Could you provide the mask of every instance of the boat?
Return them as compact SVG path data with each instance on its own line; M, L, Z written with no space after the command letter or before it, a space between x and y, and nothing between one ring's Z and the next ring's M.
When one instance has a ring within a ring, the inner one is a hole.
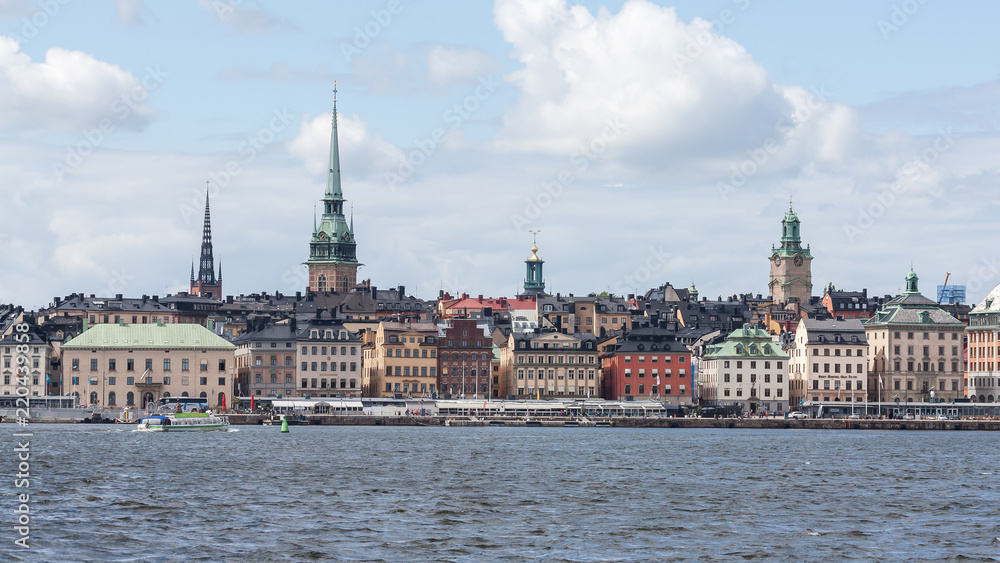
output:
M218 430L226 429L230 425L228 417L217 415L210 411L206 412L187 412L157 414L141 418L137 426L138 431L159 431L164 432Z

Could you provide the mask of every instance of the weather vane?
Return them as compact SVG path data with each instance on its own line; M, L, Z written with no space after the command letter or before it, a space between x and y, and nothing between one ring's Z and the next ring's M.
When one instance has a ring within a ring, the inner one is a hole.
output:
M537 234L541 232L540 229L536 229L534 230L529 230L529 234L530 232L533 236L533 244L536 243L536 238Z

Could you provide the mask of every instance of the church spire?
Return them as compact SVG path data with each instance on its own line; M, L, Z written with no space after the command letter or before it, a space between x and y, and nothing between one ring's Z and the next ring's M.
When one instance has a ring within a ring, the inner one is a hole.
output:
M211 228L210 197L209 182L206 182L206 200L201 250L197 275L196 276L192 264L192 275L190 293L196 295L208 294L217 299L221 298L221 263L218 279L215 272Z
M337 102L337 83L335 80L333 94L334 92L332 119L332 127L330 148L328 180L325 195L331 197L338 199L343 199L342 192L340 170L339 148L337 128L337 110L336 106Z

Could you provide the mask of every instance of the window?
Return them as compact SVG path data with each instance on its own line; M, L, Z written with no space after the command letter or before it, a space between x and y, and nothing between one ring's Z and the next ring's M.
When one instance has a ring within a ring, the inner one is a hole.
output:
M163 370L166 371L170 371L171 369L171 359L167 358L163 360Z
M90 370L93 371L97 371L98 369L98 361L95 357L95 359L91 359L91 365Z
M116 383L116 377L112 377L114 376L108 378L108 384L111 385L115 385Z
M225 371L226 369L226 360L224 359L220 359L218 363L219 369L219 371Z
M226 378L224 377L219 377L218 379L218 383L220 386L224 386L226 383Z
M73 359L72 362L72 370L75 371L79 371L79 359Z
M134 377L127 377L126 380L126 384L129 385L134 385Z
M185 358L186 359L182 359L182 371L189 371L189 360Z

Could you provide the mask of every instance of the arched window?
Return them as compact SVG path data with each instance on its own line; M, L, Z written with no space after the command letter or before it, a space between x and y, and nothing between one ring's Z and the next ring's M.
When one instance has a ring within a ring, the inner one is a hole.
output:
M150 404L155 402L155 398L151 392L148 392L143 395L143 407L147 409Z
M218 395L217 403L220 407L224 405L225 403L225 396L224 392L220 392Z
M204 391L200 393L200 398L207 398L207 392L204 392Z
M115 406L116 404L116 393L114 392L109 392L108 396L108 400L107 402L109 406Z
M134 404L134 393L130 391L130 392L127 393L126 398L126 406L133 406Z
M169 392L164 392L162 396L165 398L167 398L171 396Z
M98 394L96 391L90 393L90 403L93 404L97 404L98 402Z
M317 290L324 293L327 289L327 279L325 275L320 275L318 278L318 282Z
M182 392L181 397L189 397L189 395L187 391L183 391L185 392Z

